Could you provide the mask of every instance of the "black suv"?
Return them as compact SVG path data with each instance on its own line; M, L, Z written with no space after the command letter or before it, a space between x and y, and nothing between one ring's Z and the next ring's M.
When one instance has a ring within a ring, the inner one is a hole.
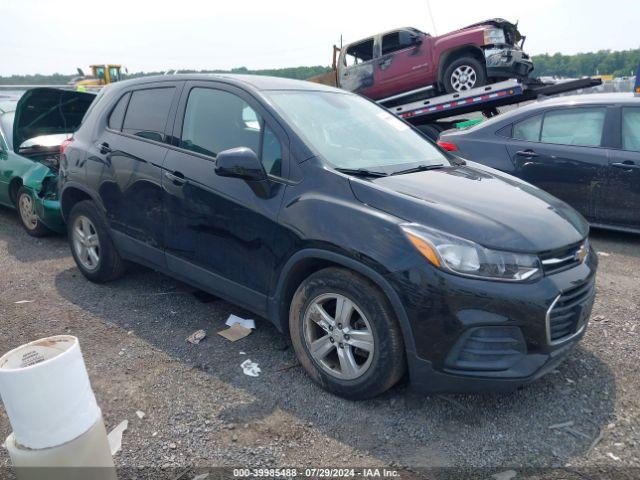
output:
M408 369L411 382L424 391L443 392L509 389L533 380L555 366L583 336L593 302L597 257L589 246L587 222L569 206L531 185L482 165L467 163L427 142L416 130L372 102L355 95L317 84L258 76L178 75L119 82L102 90L62 157L59 194L74 259L85 277L96 282L110 281L123 273L127 261L144 264L242 306L266 318L291 337L298 358L311 377L328 390L349 398L373 397L394 385Z

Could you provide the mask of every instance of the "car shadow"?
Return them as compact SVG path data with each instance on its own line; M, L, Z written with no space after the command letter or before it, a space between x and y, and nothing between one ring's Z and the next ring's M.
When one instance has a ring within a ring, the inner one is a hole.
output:
M590 234L590 240L600 255L604 252L605 257L608 254L614 254L637 257L640 257L640 234L633 233L619 232L601 229L592 228Z
M478 463L500 466L557 467L586 452L601 430L613 418L616 388L611 370L586 347L580 346L555 370L535 383L513 393L477 395L418 395L404 383L373 400L354 402L333 396L312 383L299 365L287 339L266 320L257 319L257 330L234 344L217 335L230 313L249 318L254 316L226 302L206 295L199 300L193 294L195 289L152 270L137 269L115 282L99 285L86 281L75 267L58 273L54 283L60 295L79 307L129 332L180 361L253 395L256 401L225 407L220 414L221 421L239 424L265 418L279 409L316 428L326 435L386 462L414 466L471 466ZM257 378L244 375L239 364L248 358L258 363L263 373ZM186 337L198 329L206 330L208 337L197 346L185 342Z
M6 242L7 252L19 261L24 263L63 258L69 255L69 248L65 236L52 232L48 235L44 237L38 238L31 237L24 231L17 214L15 210L0 205L0 241ZM29 248L24 247L29 244Z

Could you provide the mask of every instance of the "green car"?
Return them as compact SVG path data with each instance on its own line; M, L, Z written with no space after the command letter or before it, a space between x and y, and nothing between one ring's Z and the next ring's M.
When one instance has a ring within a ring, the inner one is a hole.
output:
M79 126L84 114L94 99L94 94L49 88L37 88L25 92L19 100L10 100L0 101L0 204L17 209L20 220L27 233L35 237L41 237L53 231L61 233L66 230L60 211L60 206L57 196L57 186L59 159L61 146Z

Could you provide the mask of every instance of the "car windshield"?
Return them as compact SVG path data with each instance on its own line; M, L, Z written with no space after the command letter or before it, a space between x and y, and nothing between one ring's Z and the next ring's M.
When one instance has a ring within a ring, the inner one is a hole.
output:
M8 144L8 148L12 149L12 145L13 139L12 140L13 130L14 112L9 112L0 115L0 129L4 135L5 140Z
M291 125L302 138L306 139L316 152L334 167L346 169L361 169L381 171L390 173L415 165L451 165L446 157L432 144L402 121L384 109L367 100L353 94L312 91L272 91L266 93L280 114L288 120Z

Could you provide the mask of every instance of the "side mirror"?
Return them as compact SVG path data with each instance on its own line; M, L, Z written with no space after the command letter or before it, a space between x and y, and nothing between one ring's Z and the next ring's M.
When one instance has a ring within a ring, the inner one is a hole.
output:
M422 44L423 43L423 39L422 36L417 35L413 34L412 36L411 34L411 40L414 45L418 46Z
M267 175L261 162L258 158L254 151L246 147L238 147L219 152L216 158L216 164L215 171L217 175L225 177L233 177L243 179L249 181L262 181L267 179Z

